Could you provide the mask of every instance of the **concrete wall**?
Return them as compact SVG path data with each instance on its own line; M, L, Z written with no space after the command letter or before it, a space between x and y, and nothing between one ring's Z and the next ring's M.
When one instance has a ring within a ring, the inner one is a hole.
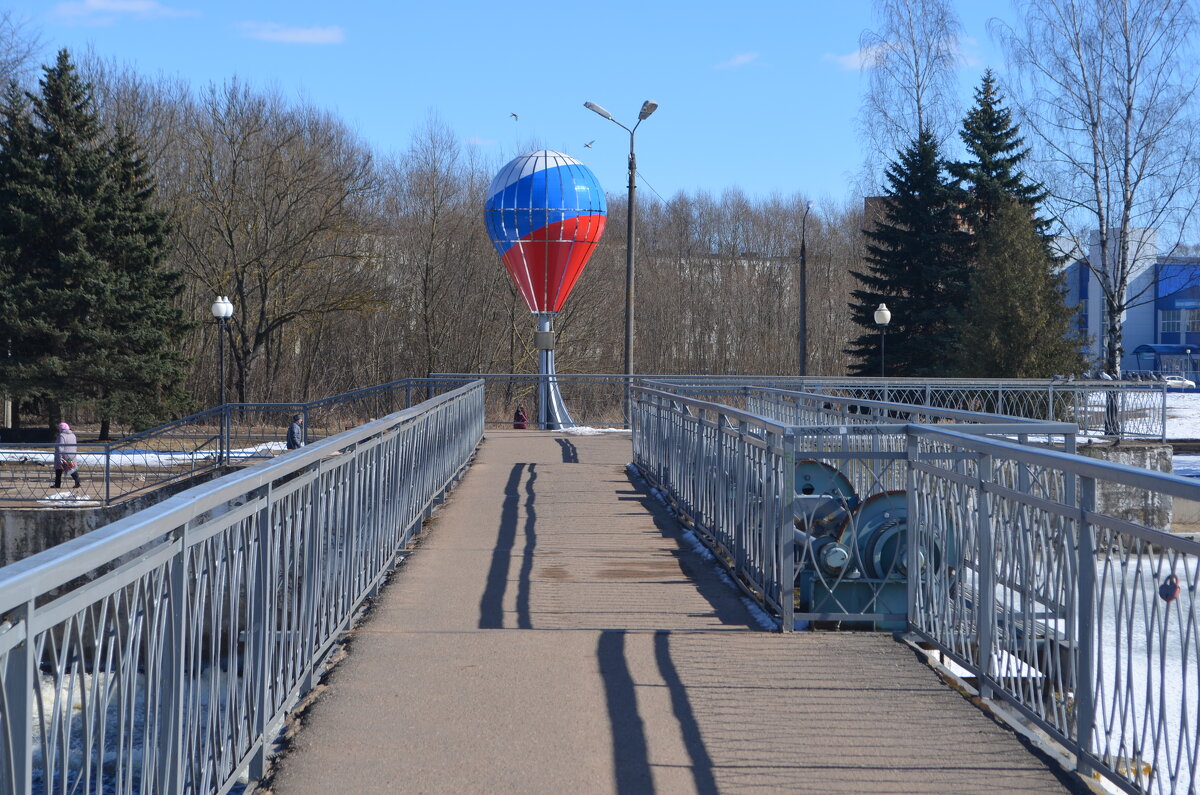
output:
M1172 497L1156 492L1101 482L1098 486L1097 501L1097 512L1145 525L1151 528L1171 532L1174 506ZM1169 443L1127 441L1080 444L1078 450L1080 454L1106 461L1154 471L1168 473L1172 472L1173 449Z
M7 565L77 537L151 506L181 491L214 478L218 473L209 472L191 479L163 487L107 507L77 508L49 507L0 509L0 566Z

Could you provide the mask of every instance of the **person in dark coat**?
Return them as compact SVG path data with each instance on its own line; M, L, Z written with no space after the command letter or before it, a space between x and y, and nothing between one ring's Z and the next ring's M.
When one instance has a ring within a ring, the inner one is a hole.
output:
M299 414L292 415L292 422L288 429L286 446L288 450L297 449L305 445L303 423L303 416Z
M527 429L528 416L523 406L519 404L514 415L513 424L513 429Z
M81 484L80 477L76 460L77 454L77 440L68 423L63 422L59 424L59 433L56 440L54 457L55 473L54 489L61 488L63 473L70 474L74 481L74 488L79 488Z

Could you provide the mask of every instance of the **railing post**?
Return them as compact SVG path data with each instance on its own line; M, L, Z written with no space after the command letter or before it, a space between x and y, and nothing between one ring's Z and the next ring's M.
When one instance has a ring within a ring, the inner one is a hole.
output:
M316 648L320 645L319 628L320 621L318 585L322 579L317 568L321 565L321 530L325 498L323 485L325 461L318 461L315 477L306 490L305 514L308 519L303 530L305 558L303 562L304 572L302 607L303 629L306 639L305 662L300 684L300 696L306 695L312 689L314 682L314 660Z
M180 530L177 553L172 557L168 591L168 619L159 674L161 696L158 713L158 741L155 749L159 792L184 792L183 739L185 661L188 635L188 609L189 582L187 577L188 545L188 524Z
M1167 389L1164 382L1160 391L1161 396L1160 409L1160 428L1161 430L1160 439L1161 443L1166 441L1167 400Z
M793 519L798 508L793 474L797 456L797 442L794 430L787 430L784 436L782 470L781 482L778 487L780 512L777 527L778 550L781 576L782 580L780 590L781 630L785 632L795 631L794 607L795 603L794 589L795 575L795 537Z
M1074 680L1071 684L1075 697L1076 716L1074 741L1077 745L1076 766L1081 775L1090 774L1092 767L1085 757L1091 756L1091 740L1095 722L1094 683L1095 627L1096 551L1094 532L1086 516L1095 510L1096 494L1096 480L1090 477L1080 477L1079 512L1077 543L1078 556L1079 590L1076 596L1078 621L1073 634L1075 639Z
M992 662L993 646L996 625L995 604L995 575L994 544L992 533L989 498L983 486L991 480L991 455L981 453L977 459L977 495L976 506L979 572L979 584L976 609L978 634L979 695L986 700L992 697L991 679L993 670Z
M744 437L746 430L744 421L740 420L737 423L737 435L735 439L737 450L735 457L736 474L735 485L735 516L733 524L733 550L735 574L743 574L745 567L745 542L744 538L747 524L746 507L748 503L747 496L747 463L746 446Z
M104 478L105 492L104 503L106 506L111 504L111 471L112 443L105 443L105 465Z
M918 591L923 573L920 569L920 548L927 542L928 530L918 519L917 484L915 464L919 457L919 439L906 427L906 457L907 469L905 478L906 484L907 538L907 604L906 608L908 628L910 631L917 623ZM932 577L937 575L932 566L928 575ZM933 562L933 555L928 558Z
M32 793L32 750L34 698L36 670L34 650L35 640L31 627L35 604L31 599L15 614L8 618L12 623L6 632L15 632L23 626L25 638L8 652L4 683L4 695L8 712L4 718L8 734L11 767L6 771L12 780L8 782L14 793ZM0 754L5 750L0 745Z
M257 538L257 553L254 565L257 594L249 605L249 620L247 644L259 652L251 657L257 661L255 674L259 680L259 686L253 696L256 702L252 718L254 735L259 741L259 745L249 762L249 775L252 780L259 780L265 772L266 748L267 744L265 736L271 704L272 674L269 668L272 638L270 623L272 598L280 586L276 583L271 561L273 549L272 537L272 485L266 484L262 507L255 518L255 534Z

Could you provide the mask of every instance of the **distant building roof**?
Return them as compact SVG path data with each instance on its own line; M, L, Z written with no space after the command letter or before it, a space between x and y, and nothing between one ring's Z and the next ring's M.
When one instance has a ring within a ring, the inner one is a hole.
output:
M1171 355L1177 355L1181 356L1188 355L1192 350L1196 350L1200 351L1200 346L1193 345L1171 344L1141 344L1133 352L1134 355L1144 354Z

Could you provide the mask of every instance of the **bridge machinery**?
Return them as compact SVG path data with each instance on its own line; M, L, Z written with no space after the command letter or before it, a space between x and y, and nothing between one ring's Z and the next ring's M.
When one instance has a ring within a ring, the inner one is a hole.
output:
M808 459L796 463L794 470L795 599L798 618L806 615L811 622L900 631L906 627L907 581L909 573L907 491L885 488L861 500L848 476L826 462ZM918 572L929 566L942 567L945 557L937 544L929 555L925 549L917 549ZM861 620L836 622L834 615L856 614Z

